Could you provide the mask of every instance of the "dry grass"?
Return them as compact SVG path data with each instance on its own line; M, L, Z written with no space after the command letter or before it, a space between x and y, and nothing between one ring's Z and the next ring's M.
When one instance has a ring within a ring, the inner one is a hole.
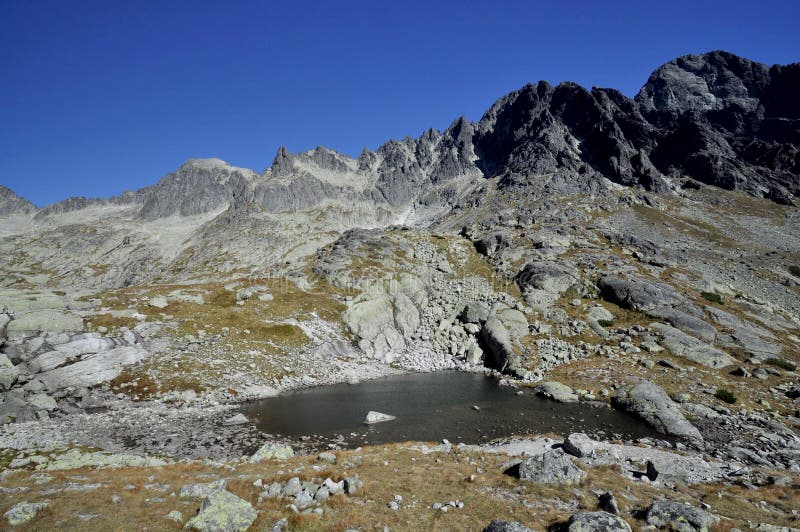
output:
M253 504L260 513L253 530L267 529L281 518L289 518L291 530L339 530L388 526L394 530L481 530L491 519L502 518L519 521L535 529L544 529L553 523L566 520L573 512L562 505L567 504L578 510L597 510L597 501L593 491L613 491L623 514L635 530L642 524L631 517L632 512L645 508L654 500L666 498L695 503L707 501L715 512L732 519L720 524L720 528L744 524L748 520L785 525L791 524L785 516L796 506L798 487L768 487L752 490L733 485L712 484L677 487L673 490L630 480L616 467L589 468L587 479L578 486L550 486L525 483L502 473L505 456L462 452L422 454L405 443L338 452L339 462L323 471L316 471L311 467L317 463L314 456L299 456L284 462L269 462L256 465L236 464L234 469L216 468L198 463L176 464L158 468L129 468L112 471L88 469L54 472L52 483L36 486L25 471L3 482L7 486L33 486L31 493L5 495L0 504L0 513L21 500L35 501L49 499L52 505L23 530L132 530L137 529L178 530L179 526L163 517L177 508L188 520L199 507L199 501L181 499L173 495L183 484L215 480L201 475L215 474L228 479L228 490ZM353 497L337 496L324 503L324 516L294 515L284 508L288 501L273 498L258 502L259 489L251 484L258 477L266 483L285 481L293 475L305 479L330 477L337 479L356 474L365 482L365 490ZM107 485L96 491L85 493L62 493L46 496L38 495L39 490L64 485L70 481L85 484L100 482ZM451 500L462 500L466 507L445 513L429 508L435 502L445 503ZM396 494L403 496L403 507L397 512L386 505ZM157 492L144 486L157 483L170 485L166 492ZM79 514L101 514L98 518L83 522ZM770 507L780 508L785 514L781 518L770 511ZM114 493L123 498L118 505L111 502ZM474 483L467 480L472 473L478 475ZM299 473L286 472L302 467Z

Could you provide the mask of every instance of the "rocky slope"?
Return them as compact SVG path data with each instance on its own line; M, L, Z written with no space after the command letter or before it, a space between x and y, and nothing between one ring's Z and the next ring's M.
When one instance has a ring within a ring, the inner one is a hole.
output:
M154 185L110 199L74 198L40 209L0 187L0 417L0 445L16 470L36 467L74 446L193 459L234 459L266 437L235 413L241 400L306 386L359 380L402 372L453 369L486 373L511 386L561 402L581 401L626 412L665 436L663 441L638 443L672 448L647 454L655 469L626 481L665 477L644 500L624 505L642 512L688 474L657 453L688 457L693 469L727 471L701 481L741 491L766 485L769 475L787 479L774 502L773 522L787 524L797 519L779 497L796 498L800 463L800 380L800 212L793 201L800 188L798 92L798 64L768 67L722 52L678 58L657 69L634 99L610 89L585 89L572 83L528 85L498 100L476 124L460 118L444 131L389 142L354 159L322 147L295 155L283 147L261 174L214 159L192 159ZM566 528L612 519L556 498L538 527L560 522ZM585 474L561 454L548 455L536 445L521 481L561 468L587 489ZM630 446L591 451L591 467L628 466L619 453L632 453ZM674 508L658 508L628 521L669 528ZM479 491L485 495L519 493L493 479ZM332 442L303 439L295 448L321 448ZM316 497L321 481L291 496ZM728 507L719 510L742 525L744 514ZM583 459L579 438L563 448ZM324 506L318 501L296 510L307 516Z

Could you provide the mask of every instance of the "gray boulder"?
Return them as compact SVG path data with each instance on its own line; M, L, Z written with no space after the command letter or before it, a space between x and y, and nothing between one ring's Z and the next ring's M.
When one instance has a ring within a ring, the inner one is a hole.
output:
M603 511L598 511L594 512L581 512L574 515L570 518L566 525L567 532L631 532L631 529L627 522L617 515Z
M568 485L577 484L586 477L586 473L574 465L571 458L560 449L554 449L539 456L535 456L525 459L519 466L519 475L520 479L535 483Z
M500 371L515 374L520 374L524 372L521 367L520 358L516 352L509 331L497 317L490 317L484 325L481 331L481 336L484 342L486 354L484 363L487 367L491 367Z
M646 380L642 380L635 384L623 389L612 400L612 404L616 407L640 418L660 432L664 434L685 439L695 443L703 442L703 439L698 429L691 424L682 414L677 404L670 399L664 390L652 382Z
M272 443L267 443L260 448L250 457L249 462L256 464L268 460L285 460L294 456L294 452L291 446Z
M522 291L531 288L555 294L560 294L564 292L574 285L579 279L578 273L574 268L553 262L543 261L527 263L517 276L516 281Z
M227 491L221 490L209 494L203 501L197 515L186 523L185 529L207 532L244 532L254 523L258 516L258 512L246 501Z
M4 517L11 527L18 526L28 522L35 518L40 511L49 506L49 502L40 502L32 503L23 501L15 505L11 509L4 513Z
M490 310L486 304L481 302L471 302L465 305L465 306L459 315L460 320L465 323L469 323L480 324L485 322L489 318Z
M668 325L659 323L653 323L649 327L663 335L661 343L675 355L705 366L717 369L726 367L736 363L735 359L726 353L709 345L704 342L677 329Z
M21 314L7 325L7 333L9 338L24 337L40 332L54 333L65 332L79 332L83 330L83 320L78 316L69 312L51 309L43 309Z
M227 487L227 482L224 478L216 481L207 483L196 483L184 485L179 492L179 496L183 498L194 498L199 499L207 497L217 491L223 490Z
M537 395L557 402L566 403L579 402L579 397L572 388L562 383L554 381L547 381L539 384L535 389Z
M534 532L534 531L518 522L495 519L490 522L483 530L483 532Z
M669 530L676 532L706 532L719 521L718 517L703 510L687 504L669 501L660 501L652 504L647 510L646 519L647 523L660 529Z
M120 374L125 367L136 363L148 357L150 353L138 345L118 347L102 353L91 354L83 357L77 362L38 374L38 378L44 383L48 390L56 390L71 387L89 387L112 380Z
M19 377L19 370L16 368L5 354L0 354L0 391L7 391L12 387Z
M492 257L500 251L508 247L512 240L509 234L505 232L496 232L485 236L475 242L475 247L478 252L479 253L488 257Z
M596 447L595 442L584 433L572 433L563 441L563 447L565 452L571 455L579 458L584 457L588 457L593 455Z
M672 287L666 284L638 279L626 279L612 275L608 275L601 278L597 284L604 299L615 303L624 308L640 311L647 311L666 306L672 306L683 302L684 298Z

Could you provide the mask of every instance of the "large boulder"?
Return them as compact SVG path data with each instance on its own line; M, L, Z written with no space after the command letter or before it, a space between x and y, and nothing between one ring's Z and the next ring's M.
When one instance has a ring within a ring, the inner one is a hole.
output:
M543 454L525 459L519 466L519 475L520 479L536 483L566 485L577 484L586 477L586 473L574 465L573 460L560 449L554 449Z
M227 482L224 478L216 481L205 483L196 483L185 485L180 490L179 496L183 498L189 498L202 499L218 491L224 490L227 486Z
M7 325L7 333L10 338L30 336L39 332L55 333L66 332L79 332L83 330L83 321L80 316L69 312L51 309L33 311L19 315Z
M679 330L674 327L660 323L654 323L649 326L662 335L662 345L671 351L674 355L685 358L699 364L712 368L723 368L735 364L736 360L726 353L709 345L702 341Z
M579 397L570 386L556 381L546 381L539 384L535 389L538 396L562 403L570 403L579 401Z
M272 443L267 443L257 450L249 459L250 463L259 463L268 460L285 460L294 456L294 452L291 446Z
M137 363L150 355L141 345L119 347L105 352L85 356L78 362L38 374L38 378L43 382L48 390L56 390L71 387L89 387L112 380L120 374L125 367Z
M11 509L4 513L4 517L11 527L15 527L26 523L34 519L39 512L49 506L49 502L37 502L33 503L24 501L15 505Z
M481 331L481 337L483 341L486 353L484 361L485 365L503 372L514 374L523 374L520 358L515 349L510 333L498 317L492 316L486 322Z
M660 501L652 504L648 509L646 515L647 523L659 529L668 530L676 532L707 532L720 520L717 516L696 507L683 503L668 501Z
M516 281L522 291L532 288L555 294L561 294L573 286L579 279L578 273L574 268L553 262L545 261L527 263L517 276Z
M534 532L534 531L518 522L499 519L494 519L483 530L483 532Z
M703 439L698 429L691 424L682 414L677 403L673 402L662 388L647 380L641 380L635 384L622 389L612 401L614 406L640 418L653 427L660 433L681 438L696 443L702 442Z
M227 491L219 490L211 493L203 500L198 514L184 525L186 529L207 532L244 532L254 523L258 516L258 512L246 501Z
M427 300L427 295L423 284L419 278L410 274L402 274L398 279L374 286L356 299L344 313L343 319L349 330L360 339L359 345L367 355L385 362L391 362L406 349L407 342L420 326L421 320L421 311Z
M628 279L612 275L608 275L601 278L597 284L603 298L624 308L640 311L650 311L659 307L672 306L682 302L686 299L672 287L667 284L639 279Z
M631 529L627 522L618 516L604 511L598 511L594 512L582 512L572 515L566 525L567 532L631 532Z

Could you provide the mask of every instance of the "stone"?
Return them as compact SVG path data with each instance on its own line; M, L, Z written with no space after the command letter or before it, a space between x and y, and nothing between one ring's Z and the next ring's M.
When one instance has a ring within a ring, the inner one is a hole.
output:
M326 486L321 486L316 492L314 496L314 501L321 503L327 501L330 496L330 494Z
M534 531L518 522L495 519L490 522L483 530L483 532L534 532Z
M30 406L37 410L44 410L49 412L54 410L58 408L56 400L52 397L44 393L39 393L31 396L28 400Z
M563 445L564 451L569 454L578 458L585 457L589 457L593 455L595 451L595 442L584 433L572 433L564 440Z
M175 522L181 524L183 523L183 516L181 512L177 510L172 510L164 517L167 519Z
M337 460L336 454L331 452L322 452L318 454L317 459L318 461L322 461L327 462L333 464L335 464Z
M616 500L614 496L611 492L605 492L598 495L598 506L604 511L615 515L619 513L619 508Z
M673 327L662 323L653 323L649 327L661 334L663 338L661 343L675 355L679 356L708 367L717 369L726 367L736 363L735 359L726 353L709 345L704 342Z
M70 387L91 387L101 383L109 381L117 377L125 367L136 363L150 356L150 353L140 346L123 346L101 353L87 355L77 362L42 373L38 374L38 378L43 382L48 390L52 391Z
M294 452L291 446L272 443L267 443L260 448L250 457L249 462L252 463L259 463L266 460L285 460L294 456Z
M40 502L32 503L24 501L14 505L11 509L4 513L4 517L9 524L12 527L24 524L34 519L39 512L49 506L49 502Z
M566 403L579 402L579 397L572 388L562 383L555 381L547 381L539 384L535 389L537 395L557 402Z
M389 421L396 419L396 417L391 415L378 412L374 411L369 411L366 416L365 420L365 424L372 424Z
M484 343L486 356L484 362L486 366L496 369L502 372L517 373L520 369L520 359L515 351L509 331L497 317L490 317L484 325L481 331L481 336Z
M547 261L537 261L526 264L517 276L516 281L522 291L532 288L553 294L562 294L574 285L578 280L578 273L574 268L566 265Z
M569 532L594 532L598 531L609 532L631 532L631 529L627 522L620 517L611 513L603 511L597 511L595 512L582 512L572 515L567 524L565 529Z
M16 383L19 376L19 370L12 363L6 355L0 353L0 391L7 391Z
M148 299L148 304L149 306L160 309L166 308L169 304L167 297L159 295L160 296L154 296Z
M246 416L242 413L238 413L223 421L223 425L227 426L231 426L247 424L248 420Z
M282 490L284 495L292 497L296 495L302 491L302 483L298 477L291 477L286 483Z
M539 456L535 456L525 459L519 466L519 478L530 482L548 484L571 485L579 483L586 477L586 473L574 465L571 458L560 449L554 449Z
M70 312L51 309L44 309L25 313L18 316L7 325L7 333L9 338L29 336L34 333L45 332L45 333L78 332L83 331L84 327L81 317Z
M706 511L687 504L669 501L654 502L647 510L646 515L647 523L660 529L671 530L677 532L707 532L720 520L716 516Z
M347 495L355 495L363 488L364 484L357 475L354 477L344 477L344 490Z
M703 442L703 439L698 429L691 424L682 414L677 404L672 401L662 389L652 382L641 379L638 383L624 388L612 399L612 403L615 407L639 417L661 433L685 439L695 443Z
M222 490L211 493L203 500L198 514L186 523L185 529L207 532L244 532L254 523L258 516L258 512L246 501L227 491Z
M197 483L184 485L179 492L179 496L183 498L196 498L200 499L208 496L217 491L226 489L227 482L224 478L216 481L207 483Z
M465 305L458 317L463 323L482 324L489 318L490 310L486 304L481 302L470 302Z
M672 286L663 283L638 279L627 279L612 275L608 275L601 278L597 284L603 298L624 308L641 311L648 311L660 307L677 305L685 300Z

